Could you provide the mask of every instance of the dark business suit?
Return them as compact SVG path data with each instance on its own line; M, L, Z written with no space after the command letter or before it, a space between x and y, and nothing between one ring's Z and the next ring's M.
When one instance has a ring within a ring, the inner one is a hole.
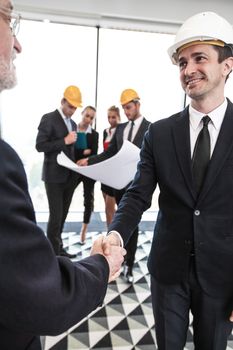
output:
M160 216L155 229L148 265L149 271L152 276L160 285L185 284L190 276L190 267L198 285L203 293L216 301L225 301L225 309L224 320L221 332L225 333L222 341L217 337L219 342L215 349L225 349L224 337L231 331L232 325L228 320L233 304L233 158L233 104L228 101L228 106L200 195L196 194L192 175L188 108L181 112L167 119L161 120L151 125L145 137L137 172L134 180L121 202L114 219L109 229L119 231L126 242L130 233L138 223L143 212L150 206L153 193L157 184L160 188L159 202L160 210ZM194 314L202 311L202 304L192 305ZM189 257L194 249L195 257ZM208 331L208 322L207 329L202 329L203 334ZM216 342L215 335L209 337Z
M36 224L34 210L28 191L28 187L24 170L22 163L13 149L0 139L0 158L1 162L0 181L0 257L1 261L0 312L0 350L41 350L39 335L54 335L62 333L75 324L102 303L106 292L109 270L107 261L102 255L96 255L75 263L64 257L56 257L50 244L43 232Z
M103 152L95 157L89 159L87 164L93 164L107 159L115 155L121 148L123 144L124 140L124 130L129 122L125 122L127 123L122 123L117 126L116 130L112 139L106 151ZM127 252L127 255L125 259L126 265L132 268L134 263L137 246L138 236L138 229L137 224L134 228L133 233L126 245L125 248ZM132 142L135 145L140 148L141 148L144 135L148 128L150 124L144 117L139 128ZM129 185L127 187L121 190L115 190L114 193L117 205L119 205L120 201L126 190Z
M64 223L66 219L74 191L77 184L77 174L67 168L60 166L57 162L57 156L62 150L71 160L75 160L74 155L74 144L66 145L64 139L68 133L67 127L61 115L57 109L55 111L44 115L42 118L38 128L38 134L36 140L36 149L40 152L44 152L44 160L42 174L42 179L45 183L46 192L47 194L50 213L47 228L47 235L53 246L55 252L58 256L63 248L61 235ZM72 130L76 131L77 127L76 123L71 119Z
M83 183L84 207L83 222L83 223L88 224L90 221L91 215L94 209L94 190L95 180L92 179L81 174L77 174L77 185L79 185L82 181ZM86 133L87 143L87 149L91 149L91 154L89 155L95 155L97 154L98 146L98 142L99 134L93 129L92 128L91 133ZM84 149L77 149L75 146L75 159L76 161L82 159L86 157L84 154Z

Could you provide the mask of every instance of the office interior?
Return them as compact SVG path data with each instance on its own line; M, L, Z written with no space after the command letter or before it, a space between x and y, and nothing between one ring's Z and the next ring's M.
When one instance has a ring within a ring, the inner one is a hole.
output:
M30 192L36 212L38 224L46 231L46 224L48 216L48 204L41 176L43 156L35 150L35 141L38 125L42 115L59 107L63 92L67 85L76 85L80 88L83 98L83 106L90 105L96 106L97 112L95 127L100 136L98 152L102 152L102 136L104 128L108 127L107 110L112 104L120 107L120 94L123 89L132 88L139 92L142 114L151 122L167 117L179 111L187 104L188 100L180 86L178 68L171 63L166 50L173 42L176 31L186 18L198 12L210 11L217 12L233 24L233 4L231 0L216 1L194 0L188 2L184 0L171 1L145 0L84 0L48 1L14 0L14 9L22 14L22 20L18 38L24 50L15 62L17 68L18 84L13 90L2 92L0 101L1 136L16 149L23 161L28 179ZM140 233L134 271L134 283L130 286L121 277L109 285L104 305L96 310L77 325L57 337L41 337L44 350L100 349L105 350L156 349L156 344L150 294L149 278L146 263L158 210L157 198L159 190L155 191L151 208L145 213L140 224ZM77 259L87 256L90 250L92 239L95 235L106 231L104 204L99 182L95 184L95 210L92 217L85 246L78 245L83 209L82 190L80 186L75 192L63 234L64 245L69 251L77 253ZM226 95L233 101L233 79L231 76L226 87ZM186 349L193 349L192 336L192 317L187 338ZM74 114L74 121L79 122L81 118L81 109ZM228 349L233 349L233 335L230 339ZM122 108L121 121L126 121Z

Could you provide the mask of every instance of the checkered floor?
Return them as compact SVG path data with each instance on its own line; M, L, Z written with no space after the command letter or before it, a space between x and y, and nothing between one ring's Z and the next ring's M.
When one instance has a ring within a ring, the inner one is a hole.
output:
M145 230L140 232L134 270L134 283L131 285L127 284L121 276L109 285L105 301L102 307L96 310L86 318L65 333L57 337L46 337L42 339L43 347L44 350L84 350L88 349L115 350L156 350L156 344L152 311L150 289L149 285L150 281L146 264L148 255L150 250L152 235L152 230ZM77 258L78 259L88 256L91 245L92 238L101 232L89 232L85 246L78 245L79 239L79 235L74 232L68 232L63 234L64 247L68 248L70 253L78 253ZM192 341L192 327L190 326L187 338L187 343L185 349L194 349ZM227 349L233 349L233 334L232 336Z

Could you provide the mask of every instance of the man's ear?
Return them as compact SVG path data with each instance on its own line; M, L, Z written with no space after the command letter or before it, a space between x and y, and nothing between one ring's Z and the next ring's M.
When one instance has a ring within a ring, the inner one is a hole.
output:
M233 57L229 57L225 59L224 62L223 76L227 77L231 72L233 68Z

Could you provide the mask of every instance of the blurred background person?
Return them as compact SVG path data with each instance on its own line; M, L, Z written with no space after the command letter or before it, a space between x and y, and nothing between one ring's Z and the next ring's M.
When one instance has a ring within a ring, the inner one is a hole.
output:
M130 88L122 91L120 98L120 102L127 118L128 122L118 124L113 137L107 149L98 155L81 160L77 165L91 165L105 160L113 156L118 153L122 146L124 141L127 140L131 142L137 147L141 148L144 136L149 127L150 123L146 118L141 115L140 108L140 98L138 94L135 90ZM133 283L133 269L137 247L138 235L138 226L136 226L125 247L127 253L123 270L123 275L128 283ZM131 183L129 183L126 187L120 190L114 190L114 195L118 206L124 194Z
M38 127L38 132L36 140L36 148L38 152L44 152L44 158L42 174L42 180L44 181L49 207L49 217L47 227L47 236L53 247L56 255L62 255L71 258L76 257L76 254L71 254L64 250L61 236L63 228L69 209L75 188L77 184L77 174L73 171L61 166L57 162L57 156L62 150L71 160L75 161L74 147L77 137L77 125L71 118L78 107L82 107L82 98L80 90L77 86L71 85L65 89L61 103L61 107L52 112L45 114L42 118Z
M106 151L110 143L115 132L117 126L120 122L121 121L120 112L119 108L113 105L108 109L107 113L108 121L110 125L110 127L106 128L103 133L103 145L104 151ZM103 196L105 204L105 208L106 220L107 228L110 223L111 223L113 216L115 212L116 202L114 195L114 189L111 187L104 184L101 184L101 189Z
M86 106L82 112L82 118L80 122L77 126L77 140L75 144L75 161L97 154L98 148L98 142L99 136L98 132L93 129L92 126L96 115L96 111L95 107L91 106ZM83 185L84 211L83 217L83 221L80 233L80 243L81 245L85 244L88 225L90 221L92 213L94 209L94 189L95 181L81 174L77 174L77 187L82 181Z

